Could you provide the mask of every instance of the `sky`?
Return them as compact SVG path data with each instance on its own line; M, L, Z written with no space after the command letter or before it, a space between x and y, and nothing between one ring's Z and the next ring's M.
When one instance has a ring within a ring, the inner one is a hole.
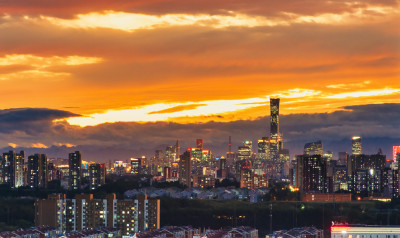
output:
M323 140L326 151L350 151L352 135L363 136L365 152L374 153L381 147L391 157L390 147L400 143L400 0L366 0L362 1L340 0L327 1L315 0L218 0L116 0L112 1L44 0L2 0L0 4L0 146L4 152L9 149L25 149L31 152L45 152L52 156L67 157L67 153L80 149L89 160L126 159L143 154L150 155L179 139L183 147L195 146L195 138L203 138L205 145L218 154L226 153L228 136L232 136L234 146L238 146L243 140L255 140L269 134L269 98L281 98L281 131L284 135L285 145L293 154L300 153L304 143L314 140Z

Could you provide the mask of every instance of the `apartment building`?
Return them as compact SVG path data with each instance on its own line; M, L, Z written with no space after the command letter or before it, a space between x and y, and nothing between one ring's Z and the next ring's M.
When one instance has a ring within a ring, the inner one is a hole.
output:
M160 201L157 199L148 199L146 195L138 195L137 199L117 200L115 194L109 194L103 199L94 199L92 194L77 194L74 199L66 199L65 194L52 194L46 199L38 199L35 203L35 226L47 226L56 227L59 234L62 234L90 228L92 229L102 227L118 228L123 235L133 234L139 231L151 230L160 228Z

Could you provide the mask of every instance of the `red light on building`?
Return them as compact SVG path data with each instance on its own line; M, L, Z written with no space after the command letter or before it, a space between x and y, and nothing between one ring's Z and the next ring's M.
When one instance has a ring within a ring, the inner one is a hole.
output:
M397 153L398 155L400 152L400 146L393 146L393 162L396 162Z
M331 232L336 232L345 233L349 231L349 227L347 226L332 226L331 228Z

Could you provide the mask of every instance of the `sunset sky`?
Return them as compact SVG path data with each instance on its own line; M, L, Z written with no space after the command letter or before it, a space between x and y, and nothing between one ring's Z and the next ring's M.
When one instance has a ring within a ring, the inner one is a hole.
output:
M194 146L195 138L203 138L206 145L218 153L226 151L227 136L231 135L236 145L246 139L254 140L268 135L269 97L281 97L282 130L289 149L298 154L306 141L320 139L332 151L349 150L351 135L361 135L370 146L370 154L380 147L390 156L389 148L400 140L400 0L367 0L361 1L339 0L328 1L316 0L133 0L93 1L71 0L5 0L0 3L0 147L38 148L55 156L65 156L64 151L80 149L92 160L108 160L111 155L123 158L147 153L181 139L184 146Z

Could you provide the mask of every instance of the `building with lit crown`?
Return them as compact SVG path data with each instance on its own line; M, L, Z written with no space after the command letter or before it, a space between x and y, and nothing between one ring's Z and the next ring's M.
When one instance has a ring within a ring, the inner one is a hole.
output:
M352 154L354 155L358 155L362 154L362 144L361 137L359 136L355 136L353 137L352 138Z

